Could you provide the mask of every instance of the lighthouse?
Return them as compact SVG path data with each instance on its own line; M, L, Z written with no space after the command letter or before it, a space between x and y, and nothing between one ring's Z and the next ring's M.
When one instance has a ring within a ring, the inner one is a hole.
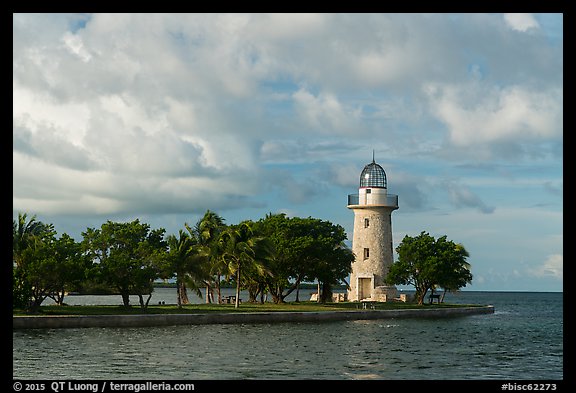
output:
M354 221L352 247L355 259L352 265L348 294L348 301L360 301L364 300L377 301L392 301L397 295L396 287L387 285L384 281L393 262L393 248L391 218L392 212L398 208L398 195L387 194L387 180L385 171L380 165L376 163L373 156L372 162L366 165L361 173L358 194L349 194L347 208L354 211Z

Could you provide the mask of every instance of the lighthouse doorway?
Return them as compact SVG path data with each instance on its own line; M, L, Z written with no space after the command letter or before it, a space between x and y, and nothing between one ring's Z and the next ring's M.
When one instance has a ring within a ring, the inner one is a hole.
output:
M371 277L369 278L358 278L358 300L363 300L369 298L371 298L372 292L372 279Z

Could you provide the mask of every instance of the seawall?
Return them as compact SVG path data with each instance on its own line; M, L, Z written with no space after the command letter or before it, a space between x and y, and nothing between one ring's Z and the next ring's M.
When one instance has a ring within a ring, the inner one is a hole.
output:
M330 311L308 312L252 312L230 313L184 314L150 314L128 315L42 316L13 316L13 329L40 329L63 328L102 327L141 327L181 325L216 324L274 323L279 322L320 322L346 320L361 320L403 318L442 318L494 313L494 305L485 306L427 309L376 310Z

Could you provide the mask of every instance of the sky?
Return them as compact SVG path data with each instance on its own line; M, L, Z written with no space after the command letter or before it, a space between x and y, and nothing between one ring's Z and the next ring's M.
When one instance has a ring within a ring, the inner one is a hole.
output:
M563 291L563 14L327 14L13 14L13 219L23 212L80 241L87 227L98 228L108 220L122 222L138 220L175 235L186 223L195 224L209 208L230 224L263 218L269 213L285 213L291 217L314 217L341 225L352 240L353 212L347 208L347 195L358 192L360 171L374 158L386 171L389 193L398 195L399 209L392 213L393 247L397 247L404 237L426 233L462 244L469 253L473 281L464 290L509 291Z

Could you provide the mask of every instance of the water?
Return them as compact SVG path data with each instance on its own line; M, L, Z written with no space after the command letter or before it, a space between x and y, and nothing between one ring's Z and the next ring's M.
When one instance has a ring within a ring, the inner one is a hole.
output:
M496 311L492 314L441 319L395 319L314 323L295 323L175 326L171 327L13 330L13 377L21 379L168 379L203 380L253 379L386 380L559 380L563 380L563 293L477 292L471 291L445 297L447 302L493 304ZM153 301L175 302L175 290L165 289L156 293ZM114 297L114 304L120 304L120 297ZM72 304L72 296L65 300Z
M122 299L120 295L66 295L64 301L67 305L122 305ZM149 305L154 305L163 302L167 305L172 304L177 304L177 293L175 288L155 288L150 299ZM188 295L189 299L192 304L198 304L205 303L205 294L202 290L202 298L198 297L195 293L188 291ZM316 289L301 289L299 293L299 301L309 300L312 292L316 292ZM222 296L235 295L236 288L222 288L221 291ZM139 297L133 294L130 298L131 305L139 306ZM294 290L284 301L296 301L296 293ZM248 301L248 293L242 290L239 297L245 301ZM49 298L44 301L43 305L48 305L55 303ZM271 302L271 295L267 298ZM214 290L214 295L216 298L217 294ZM146 301L147 296L144 296L144 300Z

